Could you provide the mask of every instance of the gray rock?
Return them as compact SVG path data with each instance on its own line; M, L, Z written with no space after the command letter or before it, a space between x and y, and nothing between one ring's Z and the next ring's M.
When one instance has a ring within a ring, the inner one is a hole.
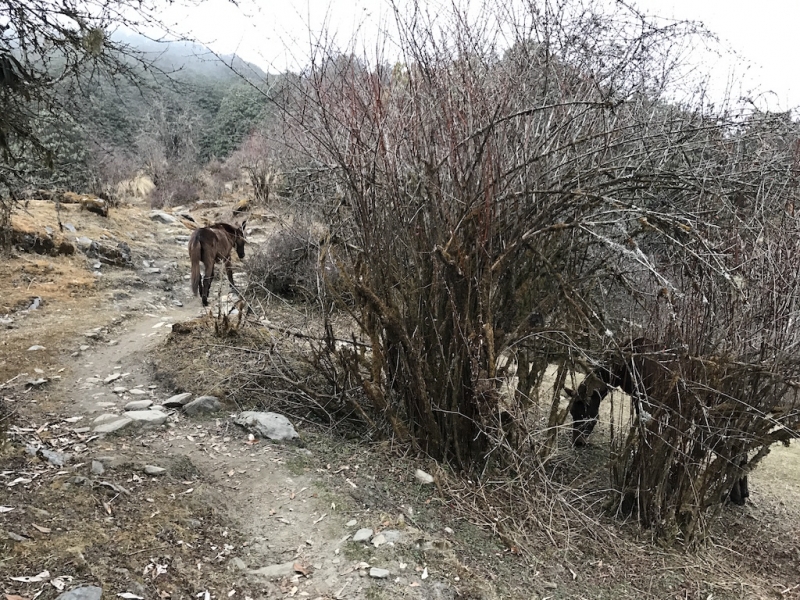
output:
M103 423L119 420L121 416L117 414L106 413L98 416L93 421L93 425L99 425Z
M221 410L222 406L218 398L211 396L201 396L183 406L183 409L186 414L192 416L211 413Z
M133 395L145 395L148 393L145 391L137 388L133 388L128 390L129 393Z
M357 520L353 519L349 521L346 524L347 527L352 527L356 525L357 524Z
M233 557L231 560L232 565L236 568L240 570L247 570L247 566L246 564L241 558L237 557Z
M146 274L157 274L161 273L161 269L156 267L151 267L143 269L143 273Z
M151 211L149 216L151 220L162 223L167 224L174 224L178 222L178 219L174 216L162 211L155 210Z
M121 375L121 373L115 373L106 377L103 381L104 384L108 384L120 379Z
M79 348L80 351L84 351L89 350L90 347L91 346L83 344L85 345L81 345Z
M234 423L241 426L262 438L266 438L277 441L284 441L299 438L298 434L291 423L285 416L275 413L269 412L245 411L234 417Z
M76 232L76 229L74 225L70 223L65 223L64 222L63 227L69 231L69 232L74 233Z
M431 475L419 469L415 470L415 477L419 483L426 485L434 483L434 477Z
M90 238L83 236L76 238L75 242L78 247L83 250L88 249L94 243Z
M102 462L95 460L93 460L91 464L91 470L92 474L97 475L103 475L105 472L105 468Z
M161 467L150 465L146 465L143 469L144 473L151 476L157 476L166 473L166 469Z
M369 576L373 578L381 579L385 579L389 577L390 573L387 569L372 567L369 572Z
M26 447L26 452L33 456L37 456L41 459L57 467L61 467L71 460L72 454L59 452L42 447L39 447L33 444L28 444Z
M128 403L124 406L124 411L137 411L146 409L150 408L153 404L153 400L140 400L136 401L132 401Z
M124 416L143 426L158 426L163 424L167 420L167 415L161 411L147 410L134 410L130 411L126 411Z
M182 393L173 396L169 398L162 403L163 406L169 408L180 408L187 404L192 395L191 393Z
M133 419L126 417L119 417L118 419L102 423L94 428L94 433L101 434L106 434L115 433L134 423Z
M268 579L272 579L281 577L294 575L294 562L291 561L286 563L267 566L257 569L248 571L249 574L258 577L262 577Z
M40 345L34 345L30 347L29 346L28 351L36 351L45 350L45 347Z
M378 547L387 543L387 541L386 537L382 534L379 534L373 537L371 542L373 546Z
M385 530L381 532L384 537L387 543L395 543L400 540L402 535L400 531L396 530Z
M83 587L79 587L63 593L58 596L55 600L101 600L103 591L102 588L95 586L85 586Z
M113 388L112 392L116 394L123 394L127 392L128 390L127 388L122 386L118 386Z
M179 300L175 299L172 301L175 306L182 307L183 305L183 303Z
M43 448L40 448L38 454L41 457L45 459L49 463L60 468L72 458L72 454L59 452Z
M367 541L371 538L373 534L373 530L369 528L362 528L357 531L353 536L352 541L355 542L360 542Z

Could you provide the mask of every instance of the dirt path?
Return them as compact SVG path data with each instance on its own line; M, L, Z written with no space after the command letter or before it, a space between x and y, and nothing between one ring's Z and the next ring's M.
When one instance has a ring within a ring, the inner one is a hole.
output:
M93 276L100 284L69 300L48 300L44 310L16 314L9 342L20 360L4 363L8 369L27 370L3 391L21 418L12 430L3 482L19 481L0 502L13 510L0 515L0 541L6 531L10 556L0 561L0 581L5 592L29 598L42 591L41 600L52 598L60 590L41 581L8 583L7 576L31 576L49 569L71 587L81 583L97 583L109 594L131 593L146 598L228 597L374 598L379 597L452 598L457 588L425 561L425 549L441 552L435 538L405 524L402 515L374 511L348 494L375 479L351 470L345 455L332 464L324 446L279 445L256 439L232 423L230 406L208 416L191 418L172 409L163 425L125 428L115 435L95 435L96 419L103 415L124 415L128 402L147 400L157 405L179 391L201 396L207 389L171 389L169 382L156 380L149 359L170 333L171 325L203 315L199 300L188 294L186 245L174 241L186 232L161 223L148 223L148 241L134 256L135 271L101 271ZM69 451L73 458L62 467L25 454L24 446ZM41 372L50 381L42 387L25 387L24 380ZM48 352L22 354L23 347L43 339ZM363 542L350 540L360 527L374 530ZM147 466L163 474L148 477ZM73 270L87 269L73 259ZM58 270L45 264L40 270Z

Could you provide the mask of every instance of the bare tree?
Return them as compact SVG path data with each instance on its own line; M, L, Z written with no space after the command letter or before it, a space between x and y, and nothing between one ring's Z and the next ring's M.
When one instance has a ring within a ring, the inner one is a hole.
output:
M10 212L19 189L34 172L53 165L55 149L41 133L37 125L42 116L70 113L70 99L78 99L83 88L98 79L126 78L136 80L139 66L150 64L145 58L125 44L112 40L109 33L122 25L135 30L158 23L159 3L134 0L33 0L24 2L1 0L0 5L0 151L0 227L4 232L8 227Z

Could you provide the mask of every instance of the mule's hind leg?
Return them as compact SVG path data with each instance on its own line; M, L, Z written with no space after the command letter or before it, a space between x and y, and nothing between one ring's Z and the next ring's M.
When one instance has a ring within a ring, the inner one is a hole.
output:
M205 262L205 271L202 283L201 299L204 307L208 306L208 299L210 291L211 284L213 280L214 274L214 263L213 261L209 264Z

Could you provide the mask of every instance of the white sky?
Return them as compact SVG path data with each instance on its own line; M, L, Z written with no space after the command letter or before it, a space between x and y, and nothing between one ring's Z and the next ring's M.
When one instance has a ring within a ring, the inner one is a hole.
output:
M235 53L269 71L276 72L297 67L303 53L309 46L309 31L320 31L324 23L344 44L359 24L366 30L374 30L388 15L387 5L381 0L240 0L238 9L227 0L206 0L198 6L190 9L173 6L164 13L165 20L221 54ZM800 0L630 0L644 12L670 18L698 20L719 36L725 45L735 50L745 62L735 69L737 79L744 80L746 88L759 87L763 93L757 97L759 107L780 110L800 105L800 35L796 32L800 24ZM706 65L721 80L728 80L731 67L728 63Z

